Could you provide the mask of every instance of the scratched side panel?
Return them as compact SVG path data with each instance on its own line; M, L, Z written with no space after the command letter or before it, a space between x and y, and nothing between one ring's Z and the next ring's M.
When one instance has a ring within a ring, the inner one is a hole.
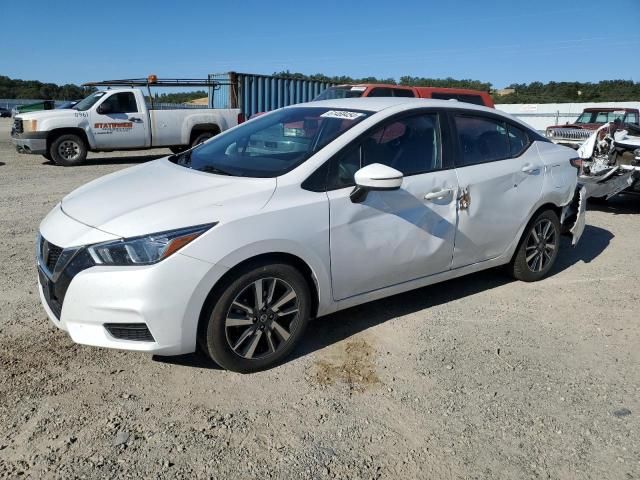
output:
M352 203L349 197L350 188L328 192L330 201L331 247L331 263L333 294L335 299L340 299L448 270L451 265L455 227L457 183L454 170L405 177L401 190L393 191L370 192L363 203ZM441 189L452 189L451 194L441 200L425 201L424 194Z
M461 190L468 189L469 208L459 210L458 231L454 248L453 269L497 257L504 253L513 242L523 223L527 221L532 209L541 197L546 171L545 166L536 148L529 148L524 154L517 158L463 167L456 169ZM531 172L523 172L522 168L535 167Z

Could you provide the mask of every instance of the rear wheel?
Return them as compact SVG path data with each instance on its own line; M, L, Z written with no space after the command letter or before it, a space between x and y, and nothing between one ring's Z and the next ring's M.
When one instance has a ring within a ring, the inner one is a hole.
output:
M191 145L191 147L197 146L198 145L213 137L214 136L213 132L201 132L203 133L196 134L196 135Z
M67 166L73 166L82 164L85 160L87 155L87 147L83 139L74 134L66 134L60 136L51 142L48 153L53 161L58 165Z
M311 303L309 287L303 275L291 265L274 263L254 266L245 269L227 284L222 292L210 301L206 311L207 327L202 329L200 343L203 350L220 366L229 370L245 373L262 370L276 365L292 351L302 336L309 320Z
M529 224L526 229L522 240L509 266L510 274L516 279L529 282L540 280L546 276L553 266L557 258L560 242L560 225L557 215L551 210L546 210L537 215Z

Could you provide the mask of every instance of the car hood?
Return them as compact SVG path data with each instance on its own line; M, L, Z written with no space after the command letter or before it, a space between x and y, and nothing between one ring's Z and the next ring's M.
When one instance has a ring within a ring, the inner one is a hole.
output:
M82 223L120 237L130 237L190 226L227 220L250 215L264 207L274 192L277 182L275 178L246 178L211 174L197 171L176 165L165 158L120 171L95 180L73 191L62 200L61 207L68 216Z
M46 119L55 118L74 118L77 112L72 109L62 109L58 110L55 109L51 110L45 110L30 112L22 113L18 113L15 117L25 120L36 120L41 121Z

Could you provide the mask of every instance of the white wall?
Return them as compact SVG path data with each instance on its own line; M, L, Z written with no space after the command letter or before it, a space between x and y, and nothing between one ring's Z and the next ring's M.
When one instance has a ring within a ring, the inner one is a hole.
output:
M640 110L640 102L602 102L598 103L560 103L538 104L496 104L495 108L511 114L530 125L537 130L544 131L548 126L559 124L571 123L577 118L584 108L591 107L635 108Z

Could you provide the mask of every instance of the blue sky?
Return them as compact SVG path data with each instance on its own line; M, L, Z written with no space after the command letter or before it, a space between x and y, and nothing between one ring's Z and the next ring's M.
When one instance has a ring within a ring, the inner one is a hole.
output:
M0 46L0 75L59 83L80 83L92 80L139 77L155 72L159 77L205 77L207 73L234 71L267 74L283 70L336 75L392 77L411 76L470 78L490 82L496 87L532 81L594 81L619 78L640 81L640 0L618 0L609 3L598 0L555 1L543 0L440 0L368 1L328 0L311 2L270 0L254 1L131 1L112 0L108 2L34 0L21 2L0 0L0 18L4 18Z

